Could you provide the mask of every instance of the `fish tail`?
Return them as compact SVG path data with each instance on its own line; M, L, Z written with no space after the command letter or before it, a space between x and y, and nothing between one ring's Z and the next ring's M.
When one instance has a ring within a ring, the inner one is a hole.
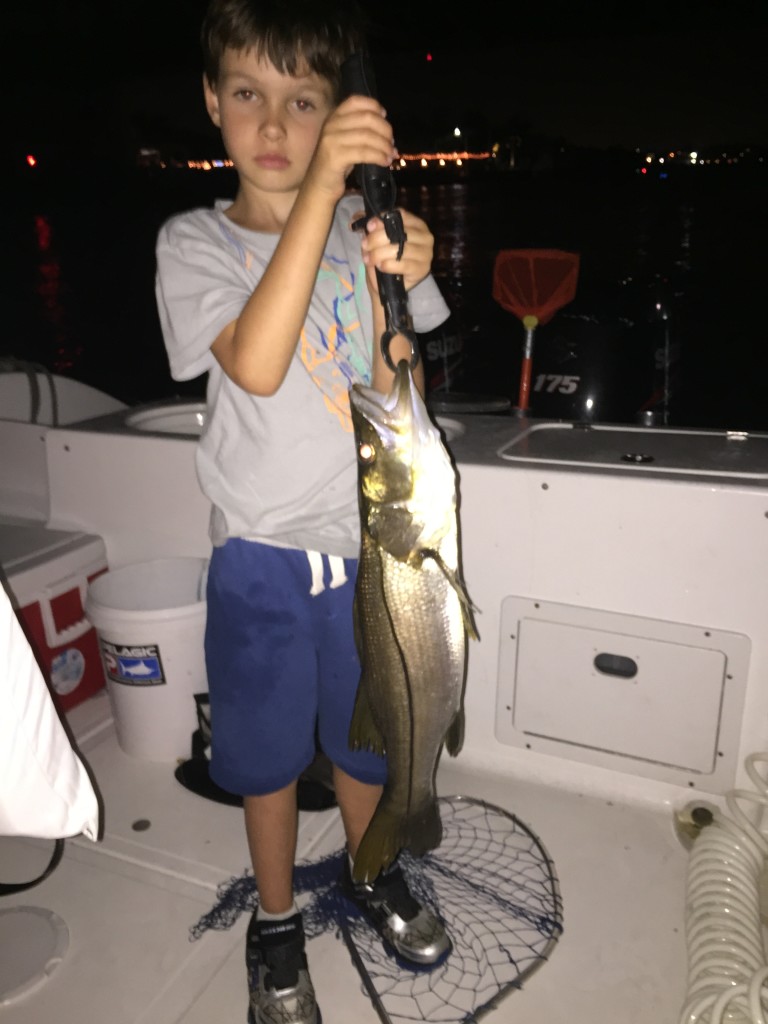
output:
M442 826L436 799L432 800L406 819L390 807L380 804L371 821L358 848L352 873L354 882L372 882L380 873L392 864L402 849L408 848L417 858L440 845L442 838Z
M442 840L442 824L436 799L432 798L420 808L419 812L411 816L408 825L408 838L404 844L414 856L420 857L439 846Z
M379 808L375 813L360 843L354 861L352 875L354 882L373 882L381 872L391 865L396 858L402 846L400 828L401 822L397 816L385 808Z

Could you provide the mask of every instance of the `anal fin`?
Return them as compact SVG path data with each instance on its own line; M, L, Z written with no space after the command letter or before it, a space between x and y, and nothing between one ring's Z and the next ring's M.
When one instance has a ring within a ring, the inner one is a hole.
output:
M364 676L358 687L349 733L349 745L352 750L369 750L381 756L385 755L385 747L383 735L376 725L368 698Z

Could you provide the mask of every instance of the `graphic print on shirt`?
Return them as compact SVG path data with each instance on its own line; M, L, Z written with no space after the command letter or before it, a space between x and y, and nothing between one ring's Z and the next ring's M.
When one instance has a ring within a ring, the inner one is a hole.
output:
M355 275L347 261L324 257L318 272L318 284L331 281L336 293L332 304L333 320L326 330L320 330L318 338L310 338L305 324L300 336L300 358L311 378L323 395L326 408L336 417L346 433L352 433L352 426L348 392L351 384L357 381L369 384L371 377L370 361L365 354L366 347L358 312L360 300L365 301L365 295L360 294L360 283L365 284L364 268L361 262L361 272Z
M223 217L219 221L219 228L223 236L229 245L233 247L237 255L237 259L245 269L250 270L253 263L253 254L228 226Z
M334 415L345 432L353 433L348 393L350 386L356 382L371 385L371 360L363 333L358 311L368 299L364 265L361 259L357 275L346 260L325 254L317 274L317 287L326 292L330 286L335 293L332 303L332 320L325 329L311 326L318 334L317 338L309 335L306 323L300 334L299 354L302 364L323 396L324 403L329 412ZM222 222L219 227L229 245L235 250L237 260L247 270L251 270L256 261L253 253L231 229L227 223Z

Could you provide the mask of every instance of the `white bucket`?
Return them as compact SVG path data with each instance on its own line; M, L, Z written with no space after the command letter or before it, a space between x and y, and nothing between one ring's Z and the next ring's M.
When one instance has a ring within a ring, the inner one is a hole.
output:
M133 564L104 573L89 585L85 607L86 616L96 628L119 745L126 754L148 761L170 762L191 757L191 736L198 726L194 694L208 690L203 647L206 612L205 587L208 560L203 558L178 557Z

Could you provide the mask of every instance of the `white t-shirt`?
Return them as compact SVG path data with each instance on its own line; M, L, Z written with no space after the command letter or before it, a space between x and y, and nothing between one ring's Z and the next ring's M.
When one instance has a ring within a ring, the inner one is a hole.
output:
M225 375L209 348L223 328L238 317L273 255L279 236L250 231L233 224L224 214L230 200L173 216L163 225L158 235L156 293L161 324L173 379L187 380L208 372L206 424L195 455L200 486L213 505L210 533L214 546L236 537L346 557L358 557L360 539L356 462L348 390L356 382L370 385L373 337L372 315L358 233L349 226L364 204L359 196L349 195L339 202L318 275L307 318L284 382L273 397L249 395ZM450 311L431 276L409 292L409 304L416 332L431 331L446 319Z

